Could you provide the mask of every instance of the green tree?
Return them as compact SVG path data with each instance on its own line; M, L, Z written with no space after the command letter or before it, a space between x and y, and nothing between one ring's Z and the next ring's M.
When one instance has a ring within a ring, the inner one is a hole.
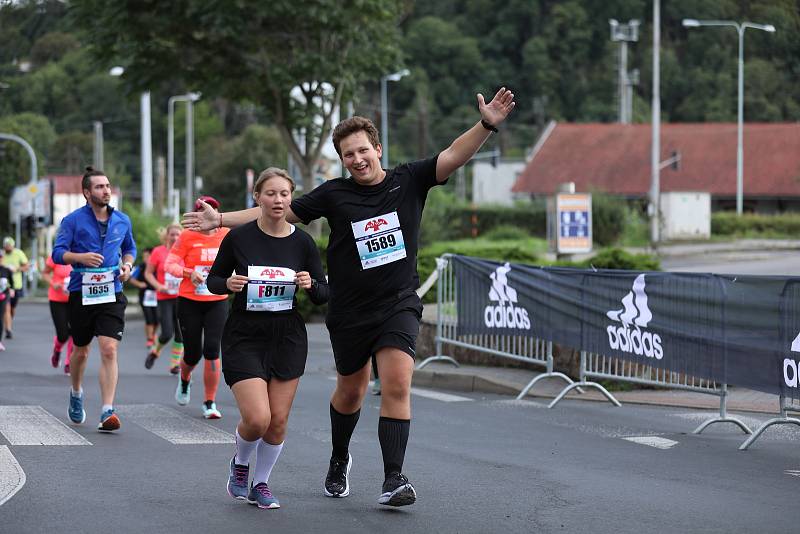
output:
M398 64L396 25L402 3L392 0L341 2L337 0L273 1L267 5L256 0L224 1L178 0L171 2L124 0L111 3L101 0L76 0L71 3L73 19L82 28L95 56L106 64L121 62L126 65L125 79L137 88L155 87L167 80L180 80L193 89L235 100L249 100L263 106L268 111L290 153L302 172L304 188L313 188L313 168L330 131L332 114L343 100L351 98L356 87L365 80L376 79Z

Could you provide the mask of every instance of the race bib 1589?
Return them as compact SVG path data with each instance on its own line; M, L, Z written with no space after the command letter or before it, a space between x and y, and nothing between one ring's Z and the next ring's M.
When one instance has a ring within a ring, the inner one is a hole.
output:
M397 261L406 257L406 250L397 212L396 211L383 215L351 223L361 264L363 269L369 269Z

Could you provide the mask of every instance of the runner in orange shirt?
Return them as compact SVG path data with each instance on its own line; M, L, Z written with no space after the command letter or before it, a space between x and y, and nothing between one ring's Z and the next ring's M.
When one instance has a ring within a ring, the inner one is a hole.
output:
M72 265L55 264L49 255L42 273L42 278L49 286L48 297L51 315L56 332L51 360L52 367L58 368L62 350L66 343L67 349L64 370L65 374L69 374L70 359L74 345L70 334L69 321L69 309L68 305L69 297L68 285L70 275L73 269Z
M160 328L160 332L157 342L148 352L145 362L145 367L150 370L163 347L172 339L172 349L170 365L170 372L178 375L180 367L180 361L184 348L181 332L177 324L177 300L181 279L165 272L165 263L169 252L177 240L182 230L180 225L174 223L167 226L162 236L162 245L154 248L147 263L144 276L146 281L157 290L156 296Z
M204 375L205 395L203 414L206 419L219 419L221 414L214 403L220 379L220 354L221 338L228 311L227 295L213 295L207 288L206 279L215 259L222 240L229 230L224 228L201 232L184 230L168 254L165 267L167 273L182 278L178 296L178 321L184 343L184 354L180 364L180 374L175 396L177 404L184 406L190 402L191 372L203 356L205 359ZM211 196L204 196L200 199L215 209L219 209L219 202ZM194 209L201 208L198 201Z

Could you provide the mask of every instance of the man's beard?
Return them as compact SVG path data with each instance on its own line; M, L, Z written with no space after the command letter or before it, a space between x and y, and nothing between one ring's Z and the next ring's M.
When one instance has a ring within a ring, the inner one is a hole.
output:
M90 201L92 205L99 207L107 207L110 202L110 198L106 200L104 196L97 197L93 195L90 196Z

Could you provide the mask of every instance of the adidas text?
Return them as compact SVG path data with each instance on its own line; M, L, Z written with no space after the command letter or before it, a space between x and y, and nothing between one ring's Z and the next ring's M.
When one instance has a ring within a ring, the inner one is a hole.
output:
M527 310L517 307L500 305L496 306L488 305L484 311L484 318L486 326L490 328L516 328L529 330L531 326Z
M634 354L639 355L644 355L651 358L654 357L659 360L663 358L663 352L660 336L646 331L642 332L639 328L631 329L623 326L617 327L613 325L609 325L607 329L609 344L612 349Z
M798 364L794 360L789 358L785 358L783 364L783 375L786 386L793 388L800 387L798 383ZM791 373L789 372L791 369Z

